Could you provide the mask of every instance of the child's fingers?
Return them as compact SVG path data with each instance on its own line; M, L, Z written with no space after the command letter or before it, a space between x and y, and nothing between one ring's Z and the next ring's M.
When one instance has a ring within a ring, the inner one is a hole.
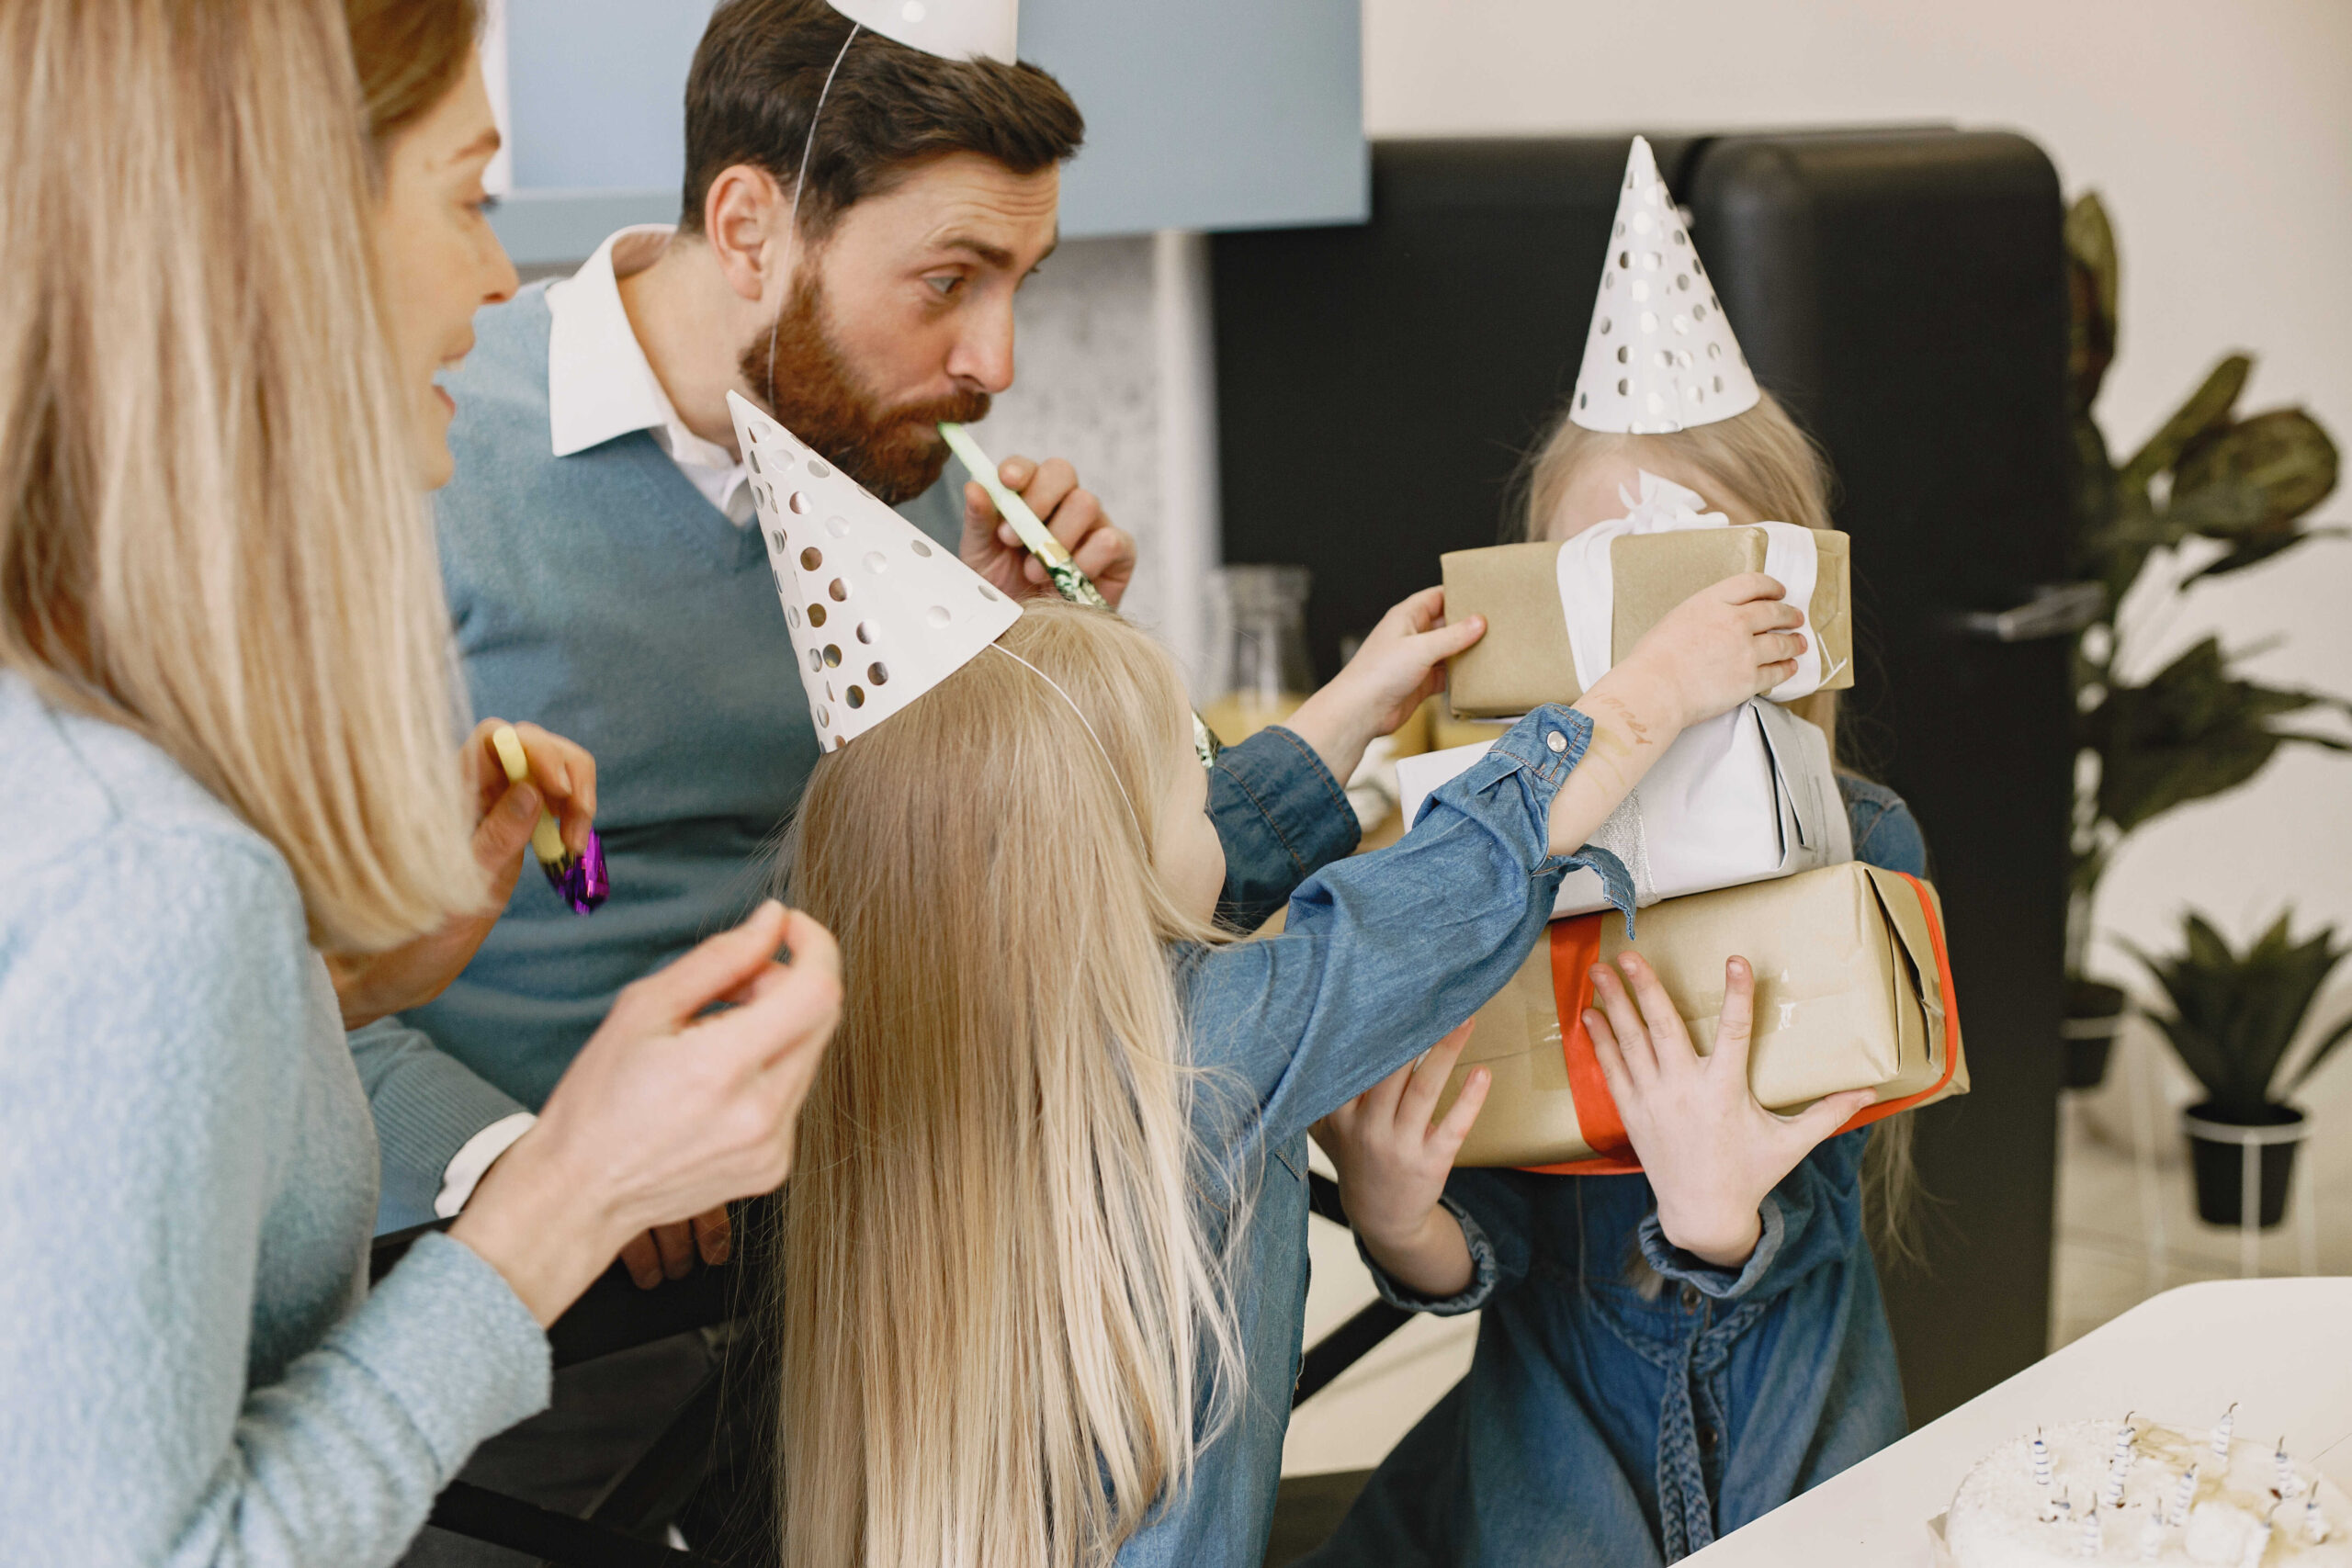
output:
M1734 955L1725 964L1725 990L1710 1063L1710 1068L1747 1079L1752 1041L1754 985L1752 967L1743 956Z
M1740 574L1722 581L1708 590L1725 603L1741 604L1759 600L1779 600L1785 597L1786 588L1777 580L1761 571Z
M1595 1000L1616 1042L1617 1048L1640 1084L1645 1085L1657 1073L1658 1065L1653 1045L1629 994L1615 971L1604 964L1593 966Z
M1457 655L1479 640L1487 627L1484 615L1474 615L1453 626L1442 626L1416 637L1417 650L1433 664Z
M1662 1074L1689 1070L1695 1066L1697 1057L1681 1018L1654 970L1637 953L1629 952L1618 959L1640 1011L1650 1045Z
M1395 624L1397 629L1412 634L1423 633L1442 625L1444 615L1444 590L1442 585L1424 588L1394 605L1382 619Z
M1606 1019L1598 1010L1586 1009L1583 1021L1604 1079L1622 1118L1637 1098L1644 1085L1635 1081L1616 1038Z
M1779 599L1758 599L1741 604L1733 611L1737 624L1752 633L1760 633L1792 630L1803 626L1805 617L1800 608Z
M1384 1126L1396 1118L1398 1106L1413 1077L1415 1064L1408 1063L1383 1078L1359 1097L1361 1114L1374 1127Z
M1475 1017L1448 1033L1422 1057L1419 1065L1411 1069L1411 1078L1401 1096L1396 1111L1401 1130L1419 1137L1427 1134L1439 1100L1475 1025Z
M1462 1091L1441 1122L1432 1130L1430 1142L1433 1151L1442 1155L1449 1166L1465 1140L1491 1088L1491 1073L1485 1066L1475 1066L1465 1077Z
M1782 1121L1803 1150L1809 1150L1834 1134L1849 1121L1876 1101L1876 1091L1869 1088L1826 1096L1796 1116Z

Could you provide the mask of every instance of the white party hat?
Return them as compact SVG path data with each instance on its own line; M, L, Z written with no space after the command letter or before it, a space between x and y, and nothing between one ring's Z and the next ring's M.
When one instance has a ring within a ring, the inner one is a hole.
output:
M831 0L834 10L868 29L922 51L950 59L993 59L1008 65L1017 63L1018 0Z
M1022 613L1019 606L749 401L729 391L729 405L821 749L832 751L903 708L992 643Z
M1631 434L1670 432L1729 418L1757 405L1761 395L1645 138L1634 138L1600 288L1568 417L1578 425L1594 431Z

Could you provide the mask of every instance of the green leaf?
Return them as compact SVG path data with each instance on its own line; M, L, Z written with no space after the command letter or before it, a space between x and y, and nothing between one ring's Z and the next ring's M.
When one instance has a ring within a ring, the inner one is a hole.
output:
M2169 468L2192 442L2226 417L2250 374L2253 362L2248 355L2238 354L2224 357L2192 395L2123 468L2119 480L2127 486L2143 487L2156 475Z
M2352 1037L2352 1017L2346 1017L2319 1040L2295 1074L2289 1080L2281 1096L2290 1096L2298 1092L2345 1040Z
M2232 676L2216 638L2207 637L2188 649L2143 685L2111 685L2100 704L2078 718L2078 737L2102 759L2097 805L2099 814L2127 834L2153 818L2188 801L2209 797L2245 783L2260 771L2281 745L2299 742L2338 750L2352 750L2344 741L2278 727L2274 721L2320 705L2347 711L2341 700L2315 693L2264 686Z
M2086 411L2095 400L2117 349L2120 262L2112 229L2097 194L2086 193L2069 208L2063 225L2068 259L2071 314L2069 367L2077 409Z
M2301 408L2274 409L2225 426L2211 428L2189 443L2174 465L2174 500L2219 482L2233 481L2251 487L2264 498L2262 522L2275 523L2304 515L2334 491L2339 476L2339 454L2326 430Z

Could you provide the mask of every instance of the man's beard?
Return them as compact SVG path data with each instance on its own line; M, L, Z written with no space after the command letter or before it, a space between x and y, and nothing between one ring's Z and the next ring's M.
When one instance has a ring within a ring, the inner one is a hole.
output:
M895 504L922 494L940 479L949 454L935 428L938 422L976 423L987 417L989 395L978 391L893 408L882 408L860 385L825 325L823 299L814 276L799 283L772 332L762 332L741 351L739 371L756 400L773 396L775 416L795 434L885 502Z

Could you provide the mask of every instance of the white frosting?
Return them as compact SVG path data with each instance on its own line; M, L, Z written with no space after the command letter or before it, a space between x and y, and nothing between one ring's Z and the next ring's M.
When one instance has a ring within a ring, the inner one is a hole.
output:
M2052 1479L2047 1487L2036 1482L2031 1433L2023 1434L1979 1461L1961 1484L1944 1523L1944 1544L1957 1568L2052 1568L2085 1562L2154 1562L2181 1568L2352 1568L2352 1500L2306 1467L2292 1467L2299 1491L2282 1496L2282 1477L2270 1443L2237 1438L2225 1463L2211 1452L2211 1434L2153 1425L2137 1416L2119 1501L2111 1485L2121 1421L2075 1422L2041 1429ZM2180 1478L2193 1461L2199 1472L2186 1524L2173 1520ZM2322 1544L2311 1541L2305 1503L2316 1495L2327 1537ZM2097 1551L2086 1552L2085 1514L2095 1509L2101 1521ZM2052 1505L2063 1497L2072 1510L2061 1516ZM2153 1532L2157 1548L2152 1556L2145 1550ZM2261 1529L2266 1517L2273 1526L2266 1540Z

